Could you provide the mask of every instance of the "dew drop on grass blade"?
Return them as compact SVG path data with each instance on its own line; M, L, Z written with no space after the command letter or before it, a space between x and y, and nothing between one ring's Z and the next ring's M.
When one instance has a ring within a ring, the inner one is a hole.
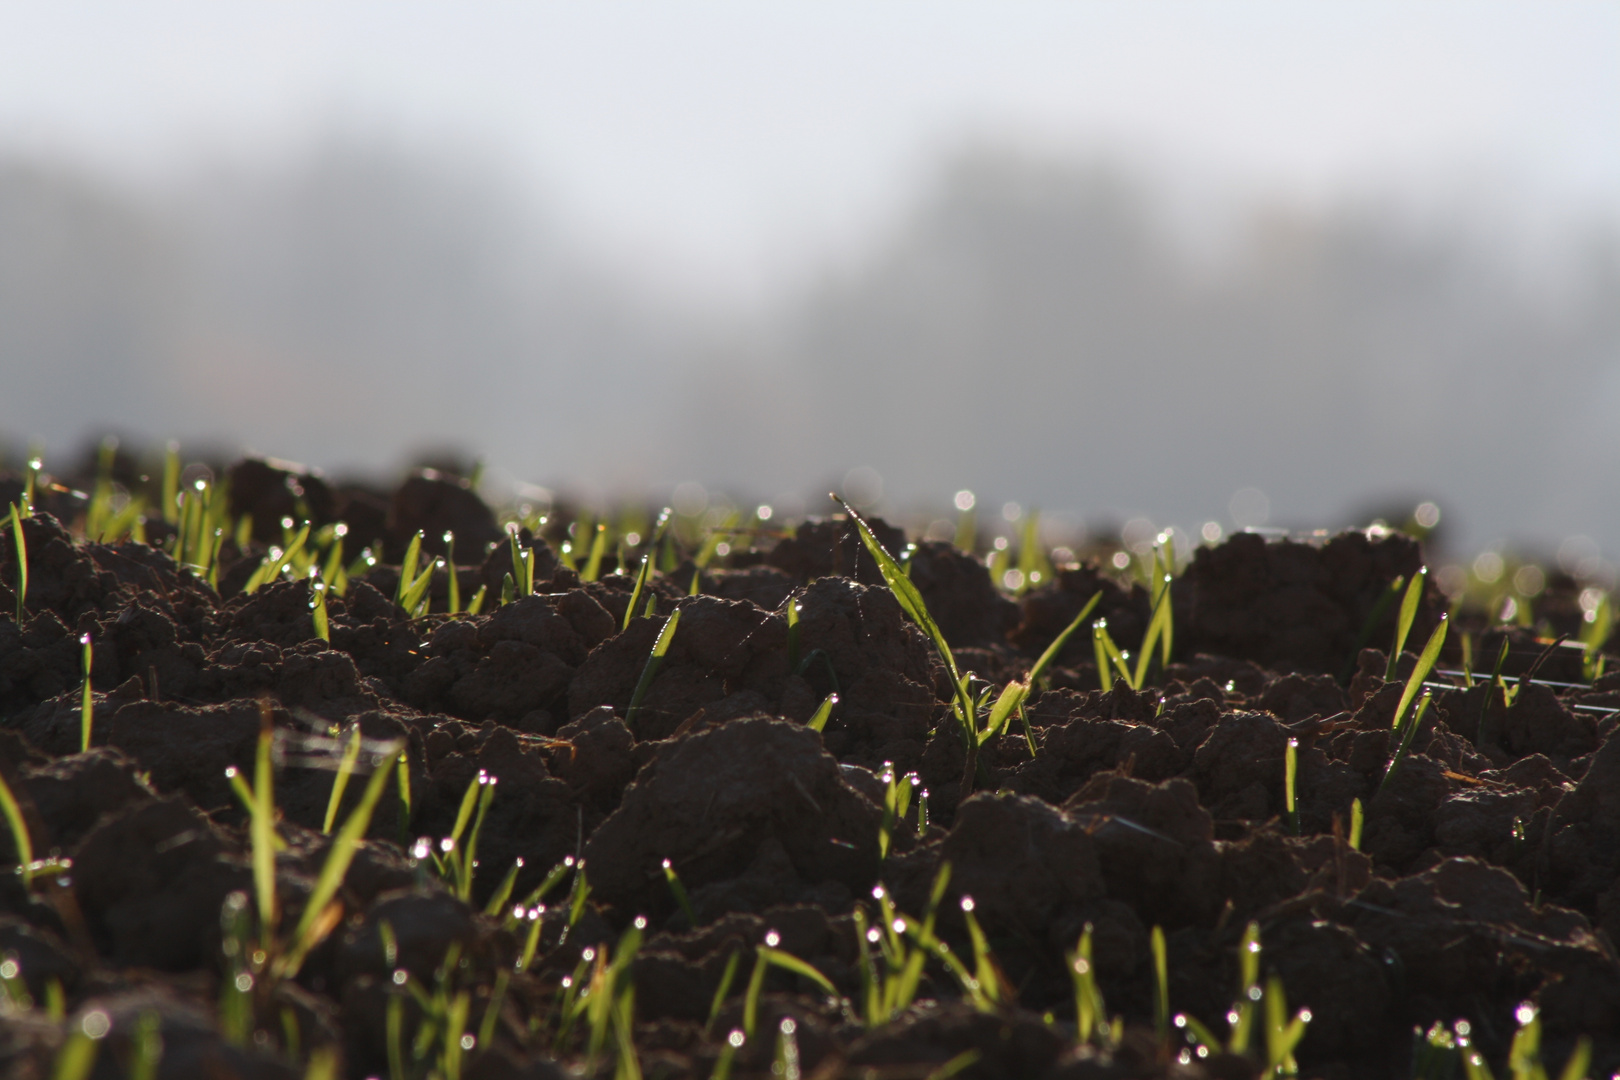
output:
M817 732L823 732L834 708L840 699L836 693L830 693L819 706L806 725Z
M80 637L82 648L83 685L81 703L81 752L88 752L91 743L93 718L93 695L91 678L93 661L93 651L90 634L86 633Z
M443 535L443 539L446 545L446 553L445 562L448 572L448 613L453 616L460 614L461 609L460 600L459 580L454 557L454 535L452 531L446 531Z

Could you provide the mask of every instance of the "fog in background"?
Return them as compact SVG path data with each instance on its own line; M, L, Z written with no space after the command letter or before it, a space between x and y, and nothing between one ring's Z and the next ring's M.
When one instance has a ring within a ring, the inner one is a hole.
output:
M1579 200L1490 165L1410 175L1371 168L1334 186L1240 182L1215 158L1156 156L1115 139L1029 130L1009 121L958 126L894 176L890 193L814 243L780 240L790 271L737 288L704 290L701 271L653 271L508 146L348 117L253 152L204 139L157 170L120 168L75 145L0 135L0 434L13 456L33 437L59 462L100 432L281 455L345 474L386 477L423 448L455 447L488 460L495 485L520 480L605 498L618 492L662 500L683 480L816 513L847 475L884 510L944 515L957 489L972 488L987 508L1012 499L1101 528L1143 515L1160 525L1344 526L1435 500L1458 550L1505 543L1550 553L1576 533L1620 557L1620 232L1614 200Z

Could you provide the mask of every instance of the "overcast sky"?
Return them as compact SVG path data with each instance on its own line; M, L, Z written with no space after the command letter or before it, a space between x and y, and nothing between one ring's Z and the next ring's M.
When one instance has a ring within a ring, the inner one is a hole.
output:
M0 3L0 439L45 438L58 456L113 426L149 438L207 439L380 475L428 443L457 445L528 481L654 493L689 479L762 495L823 490L853 466L878 469L895 501L946 499L961 485L1087 517L1187 522L1223 513L1234 490L1258 486L1288 524L1364 522L1367 508L1438 497L1466 545L1590 535L1620 559L1620 117L1620 5L1610 3L575 3ZM1117 454L1142 440L1140 404L1151 399L1159 425L1153 453Z
M515 4L154 2L0 3L0 147L45 152L158 178L222 151L273 159L325 127L353 128L454 145L512 170L515 184L533 186L591 246L662 281L717 295L748 297L851 246L907 196L942 148L976 134L1133 156L1195 171L1197 187L1250 188L1314 199L1381 187L1457 188L1476 176L1534 191L1538 206L1620 206L1620 5L1609 3L1051 3L663 3Z

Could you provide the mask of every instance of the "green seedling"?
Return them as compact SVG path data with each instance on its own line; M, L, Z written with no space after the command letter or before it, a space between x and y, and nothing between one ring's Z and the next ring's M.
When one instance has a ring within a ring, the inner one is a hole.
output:
M1094 655L1101 688L1104 693L1111 691L1116 677L1125 681L1128 686L1132 686L1134 676L1128 664L1126 656L1120 651L1108 632L1106 619L1098 619L1092 624L1093 632Z
M1000 733L1014 713L1022 714L1023 706L1034 687L1038 685L1069 639L1084 622L1100 601L1103 593L1099 590L1093 594L1070 624L1057 636L1037 660L1023 680L1008 683L992 707L980 738L981 744ZM1030 752L1034 753L1032 736ZM1028 732L1026 721L1026 737Z
M585 582L594 582L598 580L602 561L608 545L607 526L603 523L597 523L585 566L580 571L581 580Z
M1354 850L1360 851L1364 824L1364 810L1360 797L1352 800L1350 817L1349 846Z
M802 1076L799 1050L796 1036L797 1022L790 1017L783 1017L779 1024L776 1048L772 1066L772 1077L781 1077L785 1080L801 1080Z
M690 927L697 928L699 924L696 914L691 905L690 898L672 864L671 859L665 858L662 862L662 869L671 893L681 911L685 914Z
M733 1029L723 1043L711 1074L711 1080L729 1080L737 1051L746 1043L746 1034L740 1029Z
M1398 745L1380 785L1380 791L1388 787L1408 755L1415 735L1432 701L1431 691L1424 689L1418 706L1409 722L1399 731Z
M491 917L498 917L503 913L515 887L517 877L524 866L524 859L520 856L515 857L507 872L491 895L484 907L485 914Z
M1503 675L1506 660L1510 651L1510 639L1504 634L1492 672L1490 683L1500 691L1503 708L1512 706L1518 687L1509 687Z
M622 1050L618 1057L621 1071L626 1063L625 1049L633 1061L634 1051L629 1041L633 1028L633 986L630 979L630 966L640 946L647 919L637 916L613 950L611 960L606 954L598 956L588 989L581 997L588 1028L586 1075L595 1075L597 1061L606 1046L610 1031L624 1033L617 1041ZM631 1075L639 1076L639 1065Z
M295 535L285 549L273 548L260 566L243 586L243 593L248 594L254 593L261 587L278 579L286 567L295 560L301 558L304 546L308 538L310 527L307 521Z
M755 964L745 993L743 1023L744 1034L750 1039L757 1024L758 1005L767 966L774 966L810 980L832 997L838 997L837 989L822 973L805 961L779 948L780 938L775 930L767 931L763 945L757 947Z
M626 723L628 727L632 724L651 685L656 676L671 645L680 618L680 611L678 607L668 618L657 636L651 653L639 678L626 712Z
M398 805L398 840L402 848L409 848L408 840L412 815L412 798L408 755L402 752L397 755L395 764Z
M98 450L97 474L87 509L85 524L85 534L92 538L100 538L112 512L113 489L112 475L119 443L117 437L109 436L102 440Z
M1167 572L1155 573L1154 586L1155 594L1149 624L1145 632L1131 680L1132 688L1139 691L1146 685L1155 659L1161 672L1168 667L1173 643L1173 610L1171 600L1172 576ZM1156 552L1153 557L1156 571L1158 566L1158 557Z
M845 502L833 495L856 525L864 545L875 561L886 584L908 616L925 632L947 669L953 685L953 714L965 747L968 751L963 787L965 792L970 791L977 765L978 747L976 705L968 690L968 679L959 671L952 651L942 632L930 614L921 595L904 570L880 544L865 521Z
M898 913L882 885L871 891L879 909L870 927L864 907L857 905L854 914L858 953L858 966L863 986L864 1015L869 1026L878 1026L909 1006L914 999L928 959L940 961L979 1011L993 1011L1001 994L1000 977L981 934L975 945L975 965L989 975L993 973L992 985L983 982L934 932L937 910L949 881L950 867L946 862L937 873L922 922ZM971 898L965 898L964 920L973 928ZM872 945L877 946L883 969L881 975L869 952Z
M1023 518L1016 577L1017 587L1014 591L1020 594L1038 586L1052 578L1052 567L1039 540L1039 510L1032 509Z
M1285 748L1285 810L1290 833L1295 836L1300 835L1300 821L1296 801L1297 756L1298 742L1297 738L1288 738Z
M453 616L460 614L461 609L460 598L459 578L454 557L454 535L452 531L446 531L443 535L443 540L446 546L445 565L448 571L448 613Z
M784 602L786 610L788 667L790 671L797 671L799 667L799 642L800 638L799 623L801 612L801 604L791 592Z
M971 896L963 896L959 903L965 924L968 929L974 957L973 980L988 1005L1000 1004L1003 996L1002 988L1005 980L994 960L988 941L975 915L975 904Z
M252 869L259 916L258 938L253 975L265 974L273 981L295 977L307 953L337 926L342 916L342 906L333 902L366 830L390 771L375 766L360 800L334 838L297 924L286 937L278 936L279 913L275 889L275 854L285 846L276 833L272 769L273 734L268 701L261 703L261 730L256 749L253 786L249 787L233 767L226 772L234 790L250 809L249 831ZM378 760L388 761L401 751L399 742L386 743Z
M1224 1050L1233 1054L1248 1054L1258 1031L1265 1039L1265 1069L1260 1076L1267 1079L1298 1075L1293 1054L1306 1032L1312 1014L1304 1008L1290 1015L1281 981L1273 975L1262 987L1260 980L1260 944L1258 923L1250 922L1239 947L1239 986L1236 1000L1228 1012L1229 1034ZM1200 1056L1222 1050L1220 1041L1207 1026L1184 1014L1178 1014L1172 1021L1190 1043L1200 1049Z
M344 791L350 777L353 773L361 751L362 738L359 724L355 723L351 728L351 732L343 750L334 778L323 822L322 832L326 835L330 835L335 822Z
M35 498L38 479L42 469L42 449L35 443L30 449L25 472L23 500L22 506L25 516L31 514Z
M1076 1010L1076 1034L1079 1045L1091 1045L1096 1038L1106 1047L1117 1044L1119 1033L1109 1022L1103 996L1097 983L1093 955L1093 925L1088 922L1084 927L1076 948L1067 958L1074 991Z
M423 536L422 530L418 530L409 542L404 556L401 562L394 600L397 606L410 610L410 606L406 603L408 593L415 586Z
M1392 730L1399 730L1409 707L1437 662L1446 637L1449 621L1443 614L1418 659L1405 685L1391 724Z
M1170 1043L1170 1022L1167 947L1162 927L1155 925L1151 931L1150 944L1154 967L1155 1011L1155 1030L1160 1046L1168 1050Z
M920 787L920 778L914 771L903 778L897 778L891 762L884 762L884 769L879 778L885 783L884 814L879 832L880 859L886 859L892 841L893 831L897 823L902 822L908 812L913 791Z
M441 839L436 847L426 838L419 839L412 852L419 860L430 858L440 876L450 884L453 893L464 902L471 901L478 841L499 780L484 770L480 770L466 788L450 835Z
M327 583L329 591L340 596L347 595L348 575L343 561L344 541L347 534L347 525L339 521L332 529L332 538L327 547L325 559L321 572L321 580Z
M161 487L160 514L162 520L172 524L176 519L178 504L181 461L178 442L171 440L166 444Z
M1392 682L1396 678L1399 660L1417 613L1427 579L1427 567L1421 567L1407 586L1401 605L1394 637L1386 668L1385 681Z
M1607 660L1601 651L1613 630L1614 619L1612 597L1607 593L1601 593L1595 606L1583 613L1583 621L1578 638L1584 649L1582 656L1582 677L1590 683L1603 677ZM21 600L19 596L19 614L21 610ZM26 582L25 576L21 579Z
M81 1023L73 1028L62 1047L55 1056L52 1066L52 1080L88 1080L95 1066L101 1039L109 1029L107 1015L95 1009L86 1015Z
M654 556L663 537L672 513L671 509L666 507L660 514L651 539L644 548L642 560L636 576L629 603L620 630L628 629L643 593L647 590L653 568ZM698 575L693 575L696 583Z
M527 920L529 925L522 954L514 966L516 972L529 971L538 948L546 906L542 901L574 868L574 858L569 856L550 871L545 879L519 904L504 918L503 925L510 930L515 929L522 921ZM576 884L584 879L581 875Z
M312 621L315 636L322 641L330 642L330 625L327 598L328 585L318 577L312 576L310 580Z
M953 539L954 546L962 552L971 555L976 553L978 533L974 508L976 500L972 492L965 490L957 493L955 504L958 510L958 516Z
M81 636L83 681L81 697L81 752L87 752L91 744L94 709L93 694L91 678L93 662L93 651L90 633L86 633Z
M734 950L729 955L711 1002L711 1006L704 1029L705 1034L711 1031L728 996L736 975L740 958L740 952Z
M1384 615L1400 593L1406 582L1404 575L1397 575L1379 595L1362 626L1339 682L1344 683L1350 682L1355 672L1357 660L1362 650L1367 647Z
M808 722L807 727L818 732L823 732L835 706L839 700L838 693L829 693L819 706Z
M1275 975L1267 980L1264 996L1266 1015L1266 1044L1267 1076L1274 1077L1296 1076L1299 1071L1293 1052L1304 1036L1311 1017L1309 1010L1300 1010L1290 1017L1281 980Z
M741 518L740 511L731 510L716 528L709 530L693 559L695 566L700 570L706 569L716 556L730 553L727 538L737 534ZM723 545L728 550L722 551Z
M35 871L35 863L31 838L20 807L4 776L0 773L0 810L4 815L18 860L16 871L22 878L26 887L31 887Z
M25 600L28 588L28 558L27 545L22 523L23 516L19 504L12 504L10 508L10 521L16 561L16 620L20 629L25 619Z

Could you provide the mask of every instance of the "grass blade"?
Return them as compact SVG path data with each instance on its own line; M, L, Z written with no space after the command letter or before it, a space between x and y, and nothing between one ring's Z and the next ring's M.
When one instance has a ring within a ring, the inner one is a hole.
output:
M260 699L261 728L256 747L254 784L251 790L252 804L250 819L251 857L260 924L260 941L266 949L271 941L277 920L274 861L277 844L274 823L275 806L273 797L272 760L273 724L268 700Z
M976 746L974 705L966 690L948 642L928 611L922 596L903 569L882 547L864 520L847 503L833 495L855 524L864 545L875 561L885 582L903 609L929 638L947 669L955 689L956 705L955 712L966 745Z
M358 760L362 741L360 728L357 722L353 727L335 774L322 829L323 835L330 835L332 830L345 788Z
M1432 700L1431 691L1425 690L1411 719L1401 732L1397 749L1380 784L1380 790L1387 788L1392 781L1407 756L1416 733Z
M1031 687L1035 686L1044 675L1046 670L1055 660L1069 639L1085 622L1102 598L1103 592L1099 589L1090 598L1071 622L1052 642L1038 659L1025 680Z
M1427 567L1421 567L1408 584L1403 597L1394 638L1387 665L1385 681L1395 681L1400 656L1415 618L1427 578Z
M1167 947L1162 927L1155 925L1151 931L1150 942L1154 965L1155 1007L1155 1031L1161 1047L1168 1049L1170 1038L1170 1025Z
M18 504L11 504L11 523L17 566L16 599L16 620L20 629L23 625L25 614L25 602L28 586L28 556L26 540L22 525L22 517Z
M162 480L160 512L161 519L168 523L173 523L176 516L181 468L181 462L178 441L169 441L166 446Z
M1134 690L1133 675L1120 651L1108 632L1106 619L1098 619L1092 624L1093 628L1094 650L1101 688L1106 693L1113 689L1114 677L1115 673Z
M5 781L4 776L0 774L0 810L5 816L19 861L18 872L24 876L25 885L29 879L29 869L34 861L32 843L23 815L12 791Z
M292 946L280 966L283 977L295 976L304 957L336 924L327 909L341 884L370 822L374 810L389 777L389 769L379 766L374 769L359 803L346 820L328 852L300 919L291 936ZM384 748L378 758L382 763L391 760L403 747L396 741Z
M832 997L839 996L836 986L814 966L790 953L768 946L759 946L758 951L767 963L810 980Z
M460 614L460 595L459 582L454 555L454 535L452 531L447 531L442 535L447 549L445 564L448 570L448 613L453 616Z
M1436 628L1432 633L1406 683L1392 722L1392 730L1399 728L1407 709L1437 662L1446 637L1449 621L1443 614Z
M1300 823L1296 800L1297 754L1298 742L1297 738L1288 738L1285 749L1285 809L1290 833L1295 836L1300 835Z
M673 510L667 507L662 510L651 538L644 549L641 564L637 574L629 603L621 627L621 631L628 628L633 618L640 599L648 585L653 567L654 556L662 539ZM694 584L698 579L699 575L694 574Z
M600 568L607 546L607 527L605 523L597 523L585 567L580 572L581 581L594 583L600 576Z
M984 744L1000 732L1014 713L1019 709L1030 693L1030 680L1012 681L1006 684L989 712L985 726L978 736L979 744Z
M1354 675L1359 654L1370 642L1377 626L1406 581L1404 575L1397 575L1379 595L1362 626L1339 681L1348 684Z
M830 718L833 708L838 702L839 698L837 693L830 693L823 701L808 722L807 726L818 732L823 732L826 724Z
M406 603L407 592L415 585L418 564L423 535L419 529L409 542L405 555L400 564L398 581L396 585L395 602L397 606L410 610Z
M626 713L626 726L630 725L639 710L640 706L654 679L672 642L681 613L678 607L670 616L657 636L651 653L635 688Z
M93 718L93 694L91 676L93 661L93 652L90 633L86 633L80 637L82 648L83 685L81 703L81 752L87 752L91 743Z

